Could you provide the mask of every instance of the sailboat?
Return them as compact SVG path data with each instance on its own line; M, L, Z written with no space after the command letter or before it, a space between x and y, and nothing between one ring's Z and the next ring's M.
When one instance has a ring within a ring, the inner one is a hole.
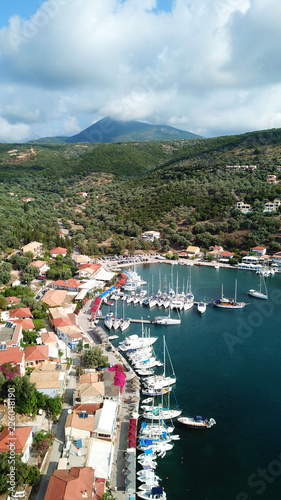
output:
M265 281L264 276L261 272L260 276L260 280L258 290L250 289L247 294L256 298L268 300L268 294L266 285ZM263 281L265 292L264 294L261 290L262 286L262 281Z
M232 298L225 298L223 294L223 284L222 287L222 291L221 298L219 299L213 300L213 304L217 307L219 308L232 309L240 309L244 308L245 305L248 305L244 302L237 302L237 297L236 299L237 293L237 280L235 280L235 294L234 299Z
M123 303L123 317L120 324L120 328L122 332L126 330L130 325L130 320L131 322L130 318L124 318L124 301Z
M181 322L181 320L178 312L178 318L171 318L170 313L170 307L169 309L169 314L166 316L156 316L153 322L154 324L163 325L171 325L180 324Z
M117 315L117 302L116 300L115 307L115 314L112 326L115 331L120 327L121 322L121 318L118 318Z
M147 377L142 380L144 387L142 391L144 395L149 393L147 392L152 392L163 389L163 388L168 387L176 382L176 378L174 370L168 350L166 344L165 340L165 336L163 334L164 357L164 365L163 374L155 375ZM169 376L166 375L166 352L169 359L170 365L173 373Z

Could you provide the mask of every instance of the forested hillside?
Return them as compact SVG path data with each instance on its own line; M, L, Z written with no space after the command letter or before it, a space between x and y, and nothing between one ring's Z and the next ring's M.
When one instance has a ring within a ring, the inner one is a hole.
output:
M138 237L144 230L151 229L161 230L161 239L155 246L165 252L172 248L178 251L193 243L206 248L213 244L223 244L229 249L247 249L256 244L266 244L273 253L280 248L280 211L264 213L264 203L281 198L281 184L270 185L266 181L267 174L275 174L281 181L281 176L277 168L281 163L281 129L211 139L105 144L0 144L1 250L7 252L33 240L43 242L48 249L58 245L72 247L76 243L81 251L91 255L149 248L149 243L140 241ZM226 170L226 165L257 165L256 171L231 172ZM234 209L237 200L252 204L253 212L245 215ZM69 238L60 234L59 222L69 230ZM87 192L85 197L76 193ZM29 201L21 200L28 197L34 199Z

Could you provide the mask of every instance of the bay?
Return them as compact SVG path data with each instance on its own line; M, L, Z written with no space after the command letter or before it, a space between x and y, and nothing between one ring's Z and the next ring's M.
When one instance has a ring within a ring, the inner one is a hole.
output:
M274 500L280 497L281 481L281 430L280 426L281 404L280 392L281 378L281 274L266 279L269 296L268 302L247 296L249 288L258 288L259 278L255 273L224 268L216 269L212 267L192 266L191 271L191 288L196 301L203 300L209 303L205 313L200 316L195 306L190 311L180 311L181 324L169 326L149 325L151 334L159 336L154 350L161 356L162 338L164 333L177 377L175 392L178 403L184 415L203 415L216 419L216 425L210 429L204 430L186 429L175 421L176 431L181 438L159 463L158 471L169 500L175 499L206 500L248 500L258 498L262 494L263 500ZM149 286L149 293L154 292L172 283L175 290L177 281L179 292L186 286L190 271L188 266L144 264L136 269ZM249 303L243 310L225 310L214 308L210 301L221 297L221 284L223 283L225 297L234 297L234 287L236 277L238 281L237 299ZM166 315L167 310L136 305L125 305L125 315L134 318L154 319L155 315ZM126 334L141 333L141 325L132 324ZM118 314L122 315L121 301L118 305ZM171 311L171 316L176 316L176 311Z

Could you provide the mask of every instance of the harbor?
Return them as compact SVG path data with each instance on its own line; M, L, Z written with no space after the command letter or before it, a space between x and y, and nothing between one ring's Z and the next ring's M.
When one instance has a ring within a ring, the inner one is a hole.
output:
M220 500L235 498L242 492L252 493L246 482L251 473L279 455L278 441L275 437L279 432L278 416L280 412L279 392L281 339L279 335L280 305L279 291L281 283L280 274L266 279L269 300L264 303L247 295L251 288L258 288L259 278L255 273L240 270L236 273L231 269L216 269L209 267L192 267L192 291L196 302L203 300L209 303L205 313L200 315L195 307L187 311L180 311L181 324L168 327L145 323L152 336L159 336L154 348L156 356L162 357L161 340L164 332L177 377L176 396L184 415L206 415L214 418L217 424L209 431L184 428L176 423L176 431L181 438L159 463L156 474L161 477L168 499L177 498ZM138 305L124 303L124 316L136 319L125 332L115 331L117 338L111 341L115 350L120 342L133 333L141 336L141 318L149 322L160 312L156 308L151 309ZM212 301L220 297L222 282L226 296L233 296L236 276L238 280L237 298L249 304L243 310L229 311L213 307ZM159 269L167 274L167 279L171 279L171 266L148 264L139 267L140 276L151 286L152 278L158 283ZM189 272L188 267L178 266L179 283L185 282ZM278 485L272 484L265 499L278 498ZM103 318L108 310L108 305L102 305ZM122 315L123 304L119 301L118 312ZM104 320L99 319L102 329ZM273 409L268 415L267 407ZM202 473L205 479L202 484Z

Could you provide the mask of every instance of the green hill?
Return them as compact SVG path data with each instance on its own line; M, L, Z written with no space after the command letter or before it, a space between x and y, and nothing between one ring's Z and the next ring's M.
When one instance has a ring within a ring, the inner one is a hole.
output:
M15 247L32 240L41 241L49 247L64 246L65 241L59 234L58 218L63 220L72 238L68 245L76 244L82 253L112 252L142 248L143 244L136 238L146 229L157 229L162 233L160 248L166 252L169 248L184 249L190 243L206 248L211 244L222 244L230 249L242 248L247 249L256 244L265 244L272 251L280 248L281 238L280 210L270 214L263 212L265 202L281 198L281 183L271 185L266 182L266 175L274 173L281 179L277 166L281 165L281 129L274 129L233 136L227 136L207 139L108 143L44 144L0 144L1 233L0 248ZM246 216L234 209L236 202L241 200L252 205L254 211ZM229 172L225 165L257 165L255 172L246 171ZM29 196L35 200L27 204L20 200ZM88 197L82 198L77 193L86 192Z

